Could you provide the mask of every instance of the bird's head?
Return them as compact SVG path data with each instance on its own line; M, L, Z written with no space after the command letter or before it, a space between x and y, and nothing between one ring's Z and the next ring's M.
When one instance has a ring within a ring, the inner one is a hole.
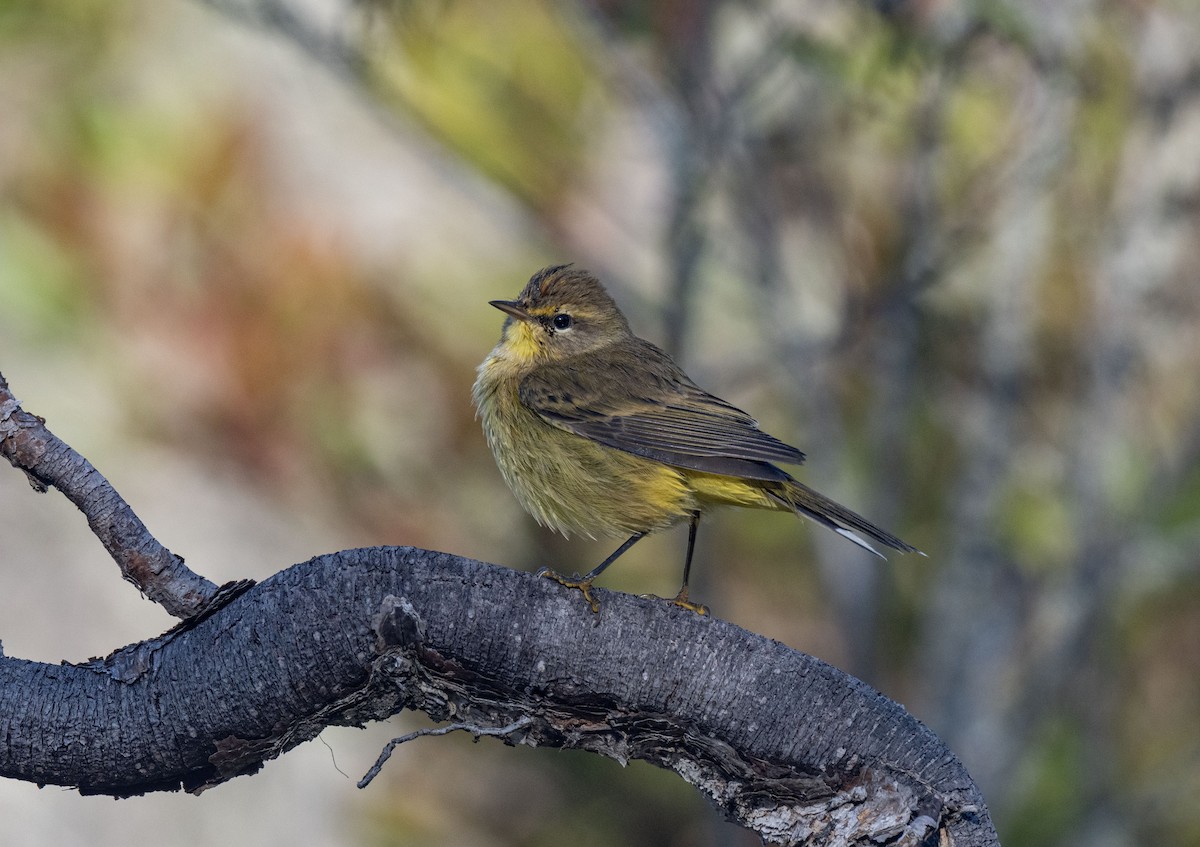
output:
M537 272L514 301L496 300L489 303L508 315L498 350L507 358L523 363L556 361L597 350L631 336L631 331L626 320L614 302L595 277L583 270L561 264Z

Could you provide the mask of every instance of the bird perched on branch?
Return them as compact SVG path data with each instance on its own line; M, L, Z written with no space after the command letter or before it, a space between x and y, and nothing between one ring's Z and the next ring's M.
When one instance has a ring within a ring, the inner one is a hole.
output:
M490 304L507 314L501 339L479 368L472 396L500 471L522 505L539 523L563 534L629 536L615 552L585 575L568 577L543 567L538 573L581 591L595 613L600 607L591 592L592 582L644 535L687 521L689 532L682 585L673 603L704 615L708 608L688 600L688 582L697 529L702 514L713 506L734 506L791 512L814 520L877 555L881 555L863 536L901 552L917 552L915 548L845 507L803 485L775 464L802 464L805 454L765 433L748 414L698 387L663 350L636 336L612 299L592 274L563 265L536 272L515 300L494 300Z

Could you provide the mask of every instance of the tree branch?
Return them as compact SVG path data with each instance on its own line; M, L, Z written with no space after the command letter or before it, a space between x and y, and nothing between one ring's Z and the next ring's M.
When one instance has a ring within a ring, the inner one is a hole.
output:
M119 566L122 577L171 614L180 618L190 618L213 610L250 585L252 581L243 581L219 587L189 569L182 558L172 553L156 539L103 475L84 458L47 429L44 419L23 410L0 373L0 454L25 473L35 490L44 493L49 485L57 488L87 517L90 528Z
M639 758L675 771L709 797L726 816L773 841L792 844L902 844L943 843L985 845L997 844L983 800L958 761L927 728L867 685L817 660L723 622L697 616L656 600L602 591L602 611L593 616L574 594L527 573L413 548L369 548L321 556L278 573L158 647L145 674L125 683L93 666L57 666L0 657L0 775L118 797L181 788L195 792L259 769L264 762L317 735L325 725L359 725L410 708L476 728L505 728L504 742L593 750L623 762Z

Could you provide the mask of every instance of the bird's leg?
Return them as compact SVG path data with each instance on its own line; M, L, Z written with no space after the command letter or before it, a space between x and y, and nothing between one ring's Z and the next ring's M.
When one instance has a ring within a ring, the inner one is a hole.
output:
M688 542L682 584L677 596L670 602L701 615L707 615L709 611L708 607L702 604L694 603L688 600L688 582L701 511L697 510L692 513L689 528Z
M593 582L601 573L638 541L645 536L647 532L638 532L631 536L616 550L597 566L582 577L566 577L546 567L540 568L535 574L554 580L565 587L579 589L589 604L593 613L599 613L599 603L592 595L590 590Z

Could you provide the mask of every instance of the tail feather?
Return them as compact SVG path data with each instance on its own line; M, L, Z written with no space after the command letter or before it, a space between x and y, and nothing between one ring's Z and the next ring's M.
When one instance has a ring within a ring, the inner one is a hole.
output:
M872 523L860 515L794 480L789 480L777 491L770 491L770 495L799 514L827 527L844 537L881 558L886 558L858 532L883 545L905 553L912 552L924 554L916 548Z

